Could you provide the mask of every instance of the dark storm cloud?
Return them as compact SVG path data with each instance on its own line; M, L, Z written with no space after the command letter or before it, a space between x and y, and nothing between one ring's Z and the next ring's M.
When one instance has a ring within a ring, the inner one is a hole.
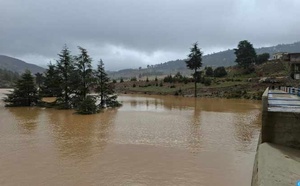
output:
M88 49L95 60L103 59L108 69L116 69L142 66L148 64L159 63L178 58L185 58L191 44L197 41L206 54L215 51L235 47L240 40L247 39L256 46L261 46L298 41L299 25L297 18L300 14L298 10L300 3L296 0L209 0L202 1L196 0L90 0L83 1L75 0L70 1L50 0L0 0L0 53L22 58L40 64L45 63L54 58L64 44L68 45L75 55L77 51L76 46L80 45Z

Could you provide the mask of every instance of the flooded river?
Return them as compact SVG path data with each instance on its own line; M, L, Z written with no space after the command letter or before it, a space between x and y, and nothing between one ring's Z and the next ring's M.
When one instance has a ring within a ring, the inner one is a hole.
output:
M106 110L99 114L84 116L75 114L71 111L40 108L5 108L4 103L0 100L0 186L26 185L30 186L37 185L55 186L108 185L169 185L237 186L250 185L254 157L261 123L260 105L259 101L193 98L188 98L168 96L123 95L118 98L124 105L119 108ZM2 93L6 91L0 89Z

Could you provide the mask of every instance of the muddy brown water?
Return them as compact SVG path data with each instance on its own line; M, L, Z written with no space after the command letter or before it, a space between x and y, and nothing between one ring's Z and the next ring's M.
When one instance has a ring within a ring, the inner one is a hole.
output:
M38 108L5 108L4 103L0 100L0 185L50 185L136 185L199 185L208 186L213 185L232 186L250 185L254 158L259 134L261 119L260 110L261 106L259 101L195 98L188 98L168 96L122 95L118 99L123 103L122 107L115 109L109 109L98 114L85 116L73 114L73 111ZM3 89L0 92L0 98L7 91Z

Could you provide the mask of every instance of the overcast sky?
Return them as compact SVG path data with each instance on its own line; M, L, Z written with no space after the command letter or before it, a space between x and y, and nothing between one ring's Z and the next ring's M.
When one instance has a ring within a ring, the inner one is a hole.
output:
M0 0L0 54L16 57L27 62L45 66L50 61L55 61L64 44L68 46L74 55L78 53L77 46L82 46L88 50L95 64L102 58L107 70L117 70L125 68L136 68L140 66L144 67L148 64L155 64L178 59L184 59L189 54L189 49L194 42L198 41L199 46L205 54L236 47L239 41L247 39L256 47L268 46L283 43L292 43L300 40L300 10L300 0Z

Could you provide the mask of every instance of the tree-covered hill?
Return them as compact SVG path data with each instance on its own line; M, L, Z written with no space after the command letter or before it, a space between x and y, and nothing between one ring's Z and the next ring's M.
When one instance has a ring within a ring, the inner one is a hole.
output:
M173 74L177 73L178 71L184 74L189 74L192 72L187 69L184 59L176 59L178 60L169 61L164 63L153 65L148 65L148 67L143 69L130 69L122 70L115 72L110 72L110 76L113 78L125 77L130 77L137 76L141 74L145 76L164 74L164 75ZM234 49L228 49L228 50L215 53L202 56L203 67L209 66L214 67L223 66L227 67L236 65L235 61L236 57L234 53ZM272 59L273 54L279 52L288 52L292 53L296 52L300 52L300 42L296 42L291 44L280 44L275 46L258 48L255 49L257 54L269 53Z
M3 69L4 69L19 73L23 73L27 70L29 70L34 74L39 72L40 73L44 72L45 70L45 69L39 66L33 64L27 63L21 60L11 57L3 55L0 55L0 68Z
M226 66L224 67L236 65L235 61L236 57L233 49L229 49L229 50L219 52L211 54L205 55L203 57L203 66L211 66L215 67L220 66ZM288 53L300 52L300 42L296 42L292 44L280 44L275 46L258 48L255 49L257 54L268 53L269 53L272 58L273 53L282 52L290 52ZM155 68L162 69L170 69L174 68L175 69L186 68L184 61L185 60L176 60L174 61L170 61L162 64L156 65L155 64Z
M13 86L14 82L16 82L19 78L19 74L17 72L13 72L9 70L3 69L0 68L0 88L11 88Z

